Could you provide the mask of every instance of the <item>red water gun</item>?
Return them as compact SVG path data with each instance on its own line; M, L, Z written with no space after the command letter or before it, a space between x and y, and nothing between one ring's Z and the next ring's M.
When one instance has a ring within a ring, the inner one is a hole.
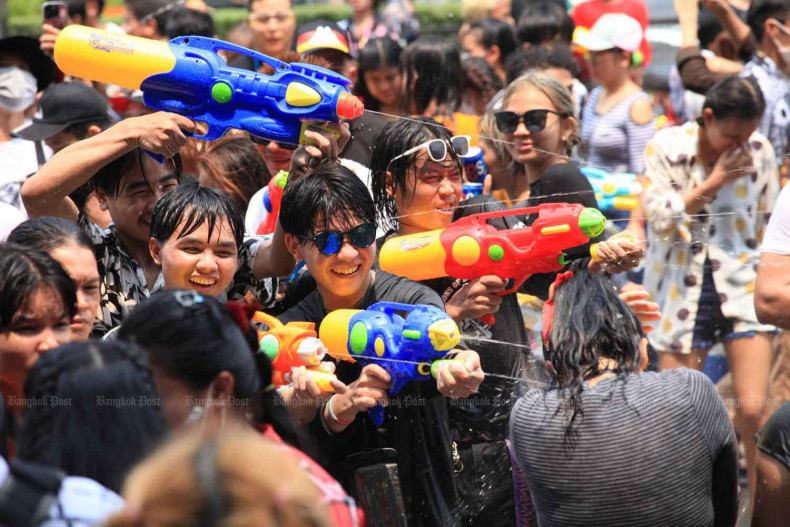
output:
M275 176L271 178L267 186L262 193L263 206L266 211L267 215L259 225L256 232L257 235L264 235L273 233L275 230L282 197L288 178L288 172L281 170Z
M379 255L379 263L382 270L417 281L449 276L460 279L471 280L486 275L496 275L508 282L502 295L515 292L531 274L559 271L568 263L564 251L586 243L603 231L607 219L596 209L584 207L580 204L550 203L531 207L470 215L453 222L447 228L391 238L383 246ZM535 221L528 227L499 230L485 221L489 219L510 216L523 216L537 214ZM493 324L493 316L487 315L481 319L486 323Z
M266 325L269 329L265 331L259 330L258 337L260 348L271 360L273 369L272 382L277 388L290 384L292 380L293 369L299 367L305 367L323 393L334 391L330 383L336 376L320 369L320 364L327 352L326 346L318 339L314 324L309 322L291 322L284 324L274 317L262 312L256 312L253 317L254 321Z

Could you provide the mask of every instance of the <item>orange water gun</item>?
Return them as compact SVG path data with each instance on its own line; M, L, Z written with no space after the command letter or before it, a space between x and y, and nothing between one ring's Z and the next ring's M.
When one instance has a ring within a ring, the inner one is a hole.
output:
M259 330L258 335L259 344L262 351L271 360L273 369L273 383L277 388L291 384L294 368L305 367L322 392L326 393L335 391L329 381L336 380L336 376L321 369L320 365L327 352L326 348L318 337L313 323L294 321L284 324L274 317L262 312L256 312L253 317L254 321L266 325L269 329L265 331Z

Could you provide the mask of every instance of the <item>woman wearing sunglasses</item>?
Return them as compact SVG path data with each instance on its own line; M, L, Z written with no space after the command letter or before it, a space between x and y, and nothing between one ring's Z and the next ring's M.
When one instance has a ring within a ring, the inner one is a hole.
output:
M541 73L528 73L516 79L507 87L503 97L502 110L495 113L496 124L517 167L522 167L530 189L530 197L517 206L532 206L552 202L579 203L587 207L598 208L591 185L577 167L569 162L572 148L579 144L578 123L573 116L574 105L570 93L565 86L553 78ZM572 264L575 269L584 268L593 272L605 271L615 273L627 271L637 265L644 251L637 244L624 236L610 239L599 245L600 262L586 258ZM535 274L525 282L522 292L545 299L555 273ZM572 257L589 255L589 244L568 252ZM590 243L603 241L597 238Z
M374 196L379 221L387 232L387 236L411 234L447 227L453 220L469 214L501 210L501 206L489 196L479 196L463 202L461 157L469 152L469 141L467 136L452 136L448 130L431 119L421 118L414 121L403 120L388 124L377 139L371 162ZM448 402L457 486L461 499L468 505L462 512L463 525L515 525L513 490L508 474L511 467L506 445L508 416L518 394L516 383L496 377L483 383L473 401ZM498 296L506 283L500 278L491 274L468 282L447 277L423 282L443 299L447 313L456 320L468 345L479 350L484 371L508 377L522 377L527 369L531 371L532 357L516 295ZM496 312L496 323L491 327L479 320L480 316ZM501 218L493 222L498 228L513 227Z

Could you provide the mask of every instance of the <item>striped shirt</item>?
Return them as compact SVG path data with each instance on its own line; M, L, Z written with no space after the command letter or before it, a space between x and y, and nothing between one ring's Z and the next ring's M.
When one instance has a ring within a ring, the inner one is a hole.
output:
M597 87L591 92L582 112L582 142L586 160L591 165L612 172L623 172L642 174L644 169L644 156L645 146L655 133L654 119L643 125L636 124L630 117L630 109L635 99L648 97L644 91L636 92L625 98L604 114L598 114L595 109L597 102L603 91L603 87Z
M734 524L737 511L737 449L734 431L725 407L710 380L701 372L680 369L661 372L606 378L582 392L583 417L577 421L575 449L566 449L564 442L566 419L556 390L531 389L517 402L511 416L510 429L515 461L526 477L541 527L564 526L697 527Z

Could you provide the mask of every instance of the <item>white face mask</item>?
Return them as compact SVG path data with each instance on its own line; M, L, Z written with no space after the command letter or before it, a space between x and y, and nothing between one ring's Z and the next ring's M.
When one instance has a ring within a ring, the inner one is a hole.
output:
M16 66L0 67L0 107L13 112L23 111L35 102L37 90L37 80L31 73Z

